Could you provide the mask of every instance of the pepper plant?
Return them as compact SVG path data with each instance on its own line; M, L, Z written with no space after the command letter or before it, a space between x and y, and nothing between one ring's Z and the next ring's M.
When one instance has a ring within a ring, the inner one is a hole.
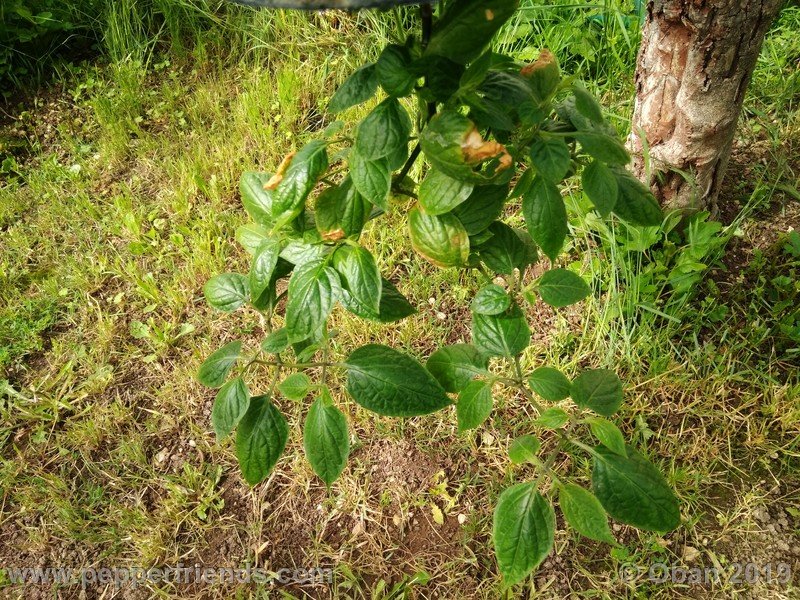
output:
M583 189L600 218L618 218L635 225L659 225L663 215L650 191L624 169L630 156L593 96L573 78L563 76L553 54L543 49L537 61L524 66L490 48L492 37L517 10L517 0L461 0L446 2L435 23L429 5L422 5L422 35L385 47L377 61L355 70L332 97L328 111L339 114L378 95L381 99L361 122L347 129L342 122L284 159L274 173L245 172L241 179L241 200L253 222L238 229L235 237L252 257L250 273L225 273L211 278L203 290L212 307L229 313L247 305L262 314L268 333L259 348L245 352L239 340L225 345L203 362L198 380L218 390L212 413L212 424L220 441L235 431L235 449L244 479L253 486L267 477L286 446L289 425L272 400L277 393L295 401L313 396L303 428L304 449L313 470L329 487L344 470L349 454L348 423L327 383L330 369L346 370L346 391L361 406L380 415L409 418L454 407L459 432L479 427L491 415L493 391L502 386L521 393L538 413L529 434L512 441L509 461L535 464L535 478L510 486L499 496L494 513L493 538L499 570L509 585L523 580L552 551L556 502L568 524L585 537L615 545L606 516L645 530L664 532L679 526L679 504L657 468L627 443L612 419L623 401L623 386L615 372L588 368L571 380L554 368L541 365L529 372L521 357L531 338L525 305L541 301L560 308L589 296L590 286L574 271L556 266L569 234L567 212L559 185L579 174ZM358 242L366 223L390 212L405 213L410 244L419 256L441 268L476 269L487 282L472 299L472 343L442 346L422 364L400 349L372 343L355 349L343 360L333 356L328 321L335 304L364 319L386 323L409 317L416 309L382 273L373 255ZM562 453L585 453L592 461L591 492L554 467ZM501 218L508 202L521 207L527 230L511 227ZM542 253L552 267L533 282L525 271ZM268 382L252 377L251 365L263 365L272 375ZM410 179L411 165L422 159L421 182ZM544 432L553 449L542 457L540 438Z

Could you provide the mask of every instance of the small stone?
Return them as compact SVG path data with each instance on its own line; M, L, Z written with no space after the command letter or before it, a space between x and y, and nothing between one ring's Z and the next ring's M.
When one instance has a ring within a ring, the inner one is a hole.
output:
M700 552L695 548L691 546L684 546L682 553L683 560L689 563L693 562L700 556Z
M457 516L458 523L462 525L467 521L467 516L464 514L462 513Z
M188 443L189 446L193 448L196 447L196 443L195 440L191 439L190 439Z

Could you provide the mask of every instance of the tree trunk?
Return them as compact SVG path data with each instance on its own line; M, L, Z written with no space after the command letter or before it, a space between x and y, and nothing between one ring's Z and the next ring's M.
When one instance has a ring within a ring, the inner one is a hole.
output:
M784 0L650 0L635 74L636 94L632 132L628 142L634 154L634 170L642 180L646 179L644 153L649 152L651 174L648 183L664 207L689 212L706 209L716 210L716 200L727 164L742 103L766 32L782 6Z

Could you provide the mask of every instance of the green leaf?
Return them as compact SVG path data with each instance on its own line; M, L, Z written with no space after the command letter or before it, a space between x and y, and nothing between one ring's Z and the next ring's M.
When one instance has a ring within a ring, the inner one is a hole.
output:
M626 447L623 435L617 426L606 419L599 417L591 417L588 421L591 431L603 446L622 456L627 456Z
M437 216L427 215L416 206L409 212L408 219L409 233L412 246L417 253L433 264L440 267L463 266L468 262L470 247L469 238L460 221L453 214L446 214Z
M570 152L568 147L562 138L547 138L537 137L530 146L530 156L533 165L541 176L551 182L558 183L562 181L568 172L571 162Z
M360 194L354 185L350 176L344 179L340 185L327 188L316 198L314 215L317 229L320 233L322 239L326 241L337 241L344 238L359 235L368 219L372 208L370 201Z
M227 344L213 353L203 362L198 372L198 381L207 387L217 388L223 385L230 371L237 361L240 355L242 345L240 341L235 341Z
M474 313L485 315L496 315L504 312L511 306L511 299L503 288L494 284L490 284L478 291L471 304L471 308Z
M367 200L385 211L389 209L388 200L391 187L391 174L389 166L389 159L385 157L380 159L370 160L361 155L355 146L350 152L348 158L350 173L355 189Z
M339 300L346 309L359 317L383 323L393 322L414 314L416 310L391 282L382 278L381 285L380 307L377 313L366 309L364 305L354 300L346 289L340 289L340 295Z
M277 240L267 239L262 242L257 249L252 261L249 276L249 286L251 298L256 301L261 297L265 290L270 286L275 269L279 258L280 249L280 244Z
M542 446L539 439L532 435L528 434L519 437L514 440L511 445L508 452L510 460L514 464L520 464L528 462L535 463L537 459L537 454Z
M601 106L592 94L587 91L586 88L579 84L573 84L572 89L575 99L575 105L578 111L585 117L591 121L598 124L602 124L604 120Z
M472 183L452 178L435 169L431 169L419 187L419 202L427 215L440 215L448 212L468 199L474 188Z
M592 484L594 493L610 516L619 521L645 530L663 533L676 528L680 523L680 512L678 500L656 467L631 447L627 447L627 457L621 456L599 445L595 450Z
M591 409L596 413L607 417L613 415L619 408L623 399L622 383L616 373L607 369L591 369L583 372L574 379L571 386L570 395L578 406Z
M271 333L262 341L261 345L262 351L272 354L278 354L284 351L289 346L288 335L286 328L280 328Z
M309 376L301 371L290 375L283 381L278 386L279 391L288 399L297 401L302 400L307 396L312 386L312 382Z
M270 233L264 226L253 223L249 223L238 227L235 233L235 238L250 255L254 255L261 243L270 238Z
M288 439L288 428L285 418L271 402L269 396L264 395L251 398L250 404L245 414L238 423L236 439L236 453L244 479L252 486L256 485L269 475L283 451Z
M660 206L651 191L641 182L632 175L623 169L614 169L614 173L618 186L618 195L613 211L617 215L623 220L635 225L650 226L657 226L661 224L663 216Z
M333 256L333 265L341 277L342 287L347 290L350 299L362 305L366 311L377 314L380 307L382 280L375 260L371 253L359 246L346 245L337 249Z
M462 0L448 4L446 9L434 25L432 35L425 54L445 57L459 64L465 64L478 57L494 35L514 13L518 5L518 0Z
M280 181L275 188L273 194L273 212L274 226L279 227L291 221L302 211L307 197L328 167L327 144L326 140L314 140L305 145L294 156Z
M316 260L297 267L290 280L288 288L288 298L286 306L286 327L290 343L302 341L316 332L323 324L332 310L340 286L339 277L336 271L327 265L326 260Z
M473 346L469 344L455 344L440 348L430 356L426 364L427 370L433 375L447 392L457 392L463 389L471 380L480 375L488 374L488 358L482 354Z
M350 450L350 444L347 421L343 413L332 404L329 391L325 387L320 397L316 399L310 408L305 421L303 435L304 449L307 457L314 471L325 483L329 487L339 476L346 465Z
M376 65L372 63L363 66L350 75L337 90L331 99L328 106L328 111L332 113L336 113L366 101L374 95L377 89L378 81L376 74Z
M378 81L388 95L398 97L406 96L414 89L418 76L410 70L412 59L408 48L395 44L390 44L384 48L376 64L376 69Z
M594 206L597 211L601 216L606 217L614 208L617 201L618 191L617 181L612 170L600 161L594 160L585 167L582 173L582 185L585 193Z
M587 297L591 292L590 288L580 276L566 269L556 268L548 271L541 276L537 283L537 289L544 302L551 306L558 308L577 303Z
M504 157L510 159L503 146L494 142L484 142L472 121L454 110L445 109L430 120L420 136L420 146L426 157L433 167L452 178L478 183L507 182L513 174L513 169L509 168L510 162L504 168L497 159ZM488 161L490 167L495 166L487 173L482 173L472 169Z
M475 346L484 353L490 356L498 356L513 357L520 353L529 345L531 333L524 315L518 306L514 305L507 311L497 315L484 315L473 313L472 335Z
M469 382L459 393L456 409L457 415L458 431L461 432L478 427L487 419L491 412L492 407L491 384L485 381L474 380Z
M218 440L225 439L235 427L247 411L250 400L250 393L244 381L240 376L222 385L216 396L211 415L212 424Z
M460 221L469 235L475 235L487 229L501 214L508 194L508 184L503 185L476 185L467 200L455 207L452 212Z
M533 244L527 245L516 231L504 223L498 221L489 226L489 231L492 235L488 240L480 245L477 249L479 257L490 269L497 273L512 274L515 268L523 269L537 259Z
M240 179L240 190L243 206L250 217L257 223L269 226L273 220L273 194L271 190L267 190L264 186L271 180L273 174L248 171L243 173Z
M500 496L494 513L493 542L500 572L508 585L513 585L521 581L537 567L546 557L553 547L555 519L552 507L536 490L536 483L520 483L506 489Z
M528 191L523 197L523 212L528 229L533 239L543 251L551 260L555 260L562 248L568 231L568 223L565 205L558 189L554 183L537 176Z
M478 87L484 80L493 63L494 53L490 50L488 50L470 64L461 77L459 83L459 93L460 95L466 92L471 91Z
M528 380L529 385L534 392L547 401L559 401L564 399L569 395L571 384L567 377L555 368L543 366L536 369L532 372Z
M630 160L630 156L623 144L619 139L602 133L592 132L579 132L574 134L575 138L579 141L584 151L594 158L603 162L609 165L626 165Z
M345 360L348 371L347 389L356 402L365 408L381 415L400 417L407 417L428 414L439 410L451 404L446 392L431 374L415 360L406 354L385 346L370 344L357 349Z
M616 541L613 537L609 527L606 513L598 499L590 492L579 486L571 483L560 486L559 492L559 503L567 523L579 533L587 538L616 545Z
M548 49L542 49L536 61L530 65L526 66L521 73L527 80L539 104L549 101L556 91L561 81L560 69L556 58Z
M569 420L569 415L562 409L555 407L549 408L540 414L534 422L535 425L548 429L555 430L562 428Z
M389 156L407 144L411 128L411 122L408 115L397 99L390 97L383 101L370 112L360 124L356 136L356 145L358 154L369 160L379 159Z
M246 276L236 273L226 273L217 275L208 280L203 289L205 298L211 307L226 312L233 312L241 306L247 301L249 296L248 279Z

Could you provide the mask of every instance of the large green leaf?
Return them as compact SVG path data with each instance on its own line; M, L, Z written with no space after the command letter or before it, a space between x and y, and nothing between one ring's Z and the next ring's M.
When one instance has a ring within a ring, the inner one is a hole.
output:
M258 247L251 263L251 267L249 275L249 286L251 299L257 302L270 285L277 265L281 248L279 242L274 239L266 239Z
M599 160L609 165L622 165L627 164L630 160L630 156L622 143L617 137L597 132L579 132L574 134L585 152L597 160Z
M211 415L212 424L218 440L224 439L236 426L248 409L250 398L250 394L246 384L240 376L222 385L216 396Z
M640 181L623 169L619 168L613 170L618 186L618 195L613 211L617 215L622 219L634 225L651 226L656 226L661 224L663 216L660 206L651 191Z
M531 145L530 150L531 162L541 176L551 182L558 183L562 181L568 172L571 162L570 151L563 138L547 138L537 137Z
M213 308L226 312L233 312L247 301L250 295L248 282L248 278L242 274L234 273L224 273L213 277L205 284L203 289L206 300Z
M455 344L440 348L431 355L425 365L428 370L448 392L457 392L461 390L474 378L479 375L488 374L488 358L479 351L475 346L468 344Z
M395 44L389 44L383 50L376 64L377 78L383 89L391 96L400 97L408 95L413 89L418 78L411 68L412 59L408 48Z
M492 408L491 383L484 381L476 380L470 382L460 391L456 408L458 431L461 432L478 427L487 419L491 412Z
M381 293L379 309L377 313L367 309L360 303L354 300L346 289L340 289L339 301L349 311L362 318L384 323L393 322L414 314L416 310L391 282L381 278Z
M356 137L356 146L360 155L369 160L374 160L390 156L404 146L407 146L412 123L407 113L396 98L389 97L371 111L359 125Z
M285 447L288 437L288 428L285 418L271 402L269 396L263 395L251 398L249 408L239 422L237 429L236 442L236 453L244 479L251 485L255 485L267 477L274 467Z
M465 64L478 57L494 35L514 13L518 5L518 0L461 0L447 4L446 10L434 25L432 35L425 54L445 57L457 63Z
M468 235L460 221L453 214L447 214L436 216L428 215L421 211L418 207L414 207L408 214L408 223L411 243L414 250L434 265L441 267L464 266L468 260L470 247Z
M596 413L605 416L612 416L619 408L623 399L622 383L616 373L607 369L591 369L583 372L574 379L571 386L570 395L578 406L591 409Z
M567 523L579 533L587 538L612 544L616 544L609 527L606 513L598 499L590 492L575 484L567 483L559 487L559 503Z
M315 203L315 218L316 226L323 240L328 241L335 241L345 238L359 235L369 217L372 206L369 200L359 193L354 185L349 175L337 186L329 187L318 196Z
M504 183L509 180L513 172L510 159L503 146L496 142L484 141L471 120L455 111L445 109L432 118L421 134L420 139L421 148L429 162L438 170L452 178L479 183ZM487 161L494 168L488 173L480 173L473 168ZM503 156L507 163L503 166L498 161Z
M501 215L508 193L508 184L504 185L476 185L467 199L453 209L453 213L461 222L467 232L471 236L480 233L489 227Z
M237 228L235 234L235 238L250 255L254 255L261 243L270 237L270 231L263 226L255 223L248 223Z
M528 434L517 437L512 443L508 450L509 458L513 464L536 463L537 459L537 455L541 447L541 443L539 439L532 435Z
M614 519L641 529L663 533L676 528L680 523L680 511L677 499L656 467L631 447L627 448L628 456L624 457L602 446L597 446L592 476L593 491L604 508Z
M443 388L429 372L415 360L406 354L385 346L370 344L356 349L346 360L348 374L347 389L356 402L367 409L385 416L407 417L431 413L448 406L451 402Z
M623 435L617 426L609 420L599 417L593 417L587 420L593 434L600 442L604 446L614 452L623 456L627 455L626 447Z
M242 345L240 341L235 341L227 344L210 355L202 364L198 372L198 381L205 386L213 388L217 388L223 385L231 369L237 362L241 352Z
M315 473L325 482L328 487L337 479L345 467L350 451L350 444L347 421L343 413L333 405L329 391L325 387L321 394L310 407L305 423L303 433L303 440L305 453Z
M327 142L323 140L313 140L299 150L292 159L281 180L275 188L273 195L273 217L275 226L280 226L289 222L301 212L307 197L328 167Z
M374 63L362 66L348 77L338 89L330 101L328 107L328 111L332 113L336 113L366 101L374 95L377 89L378 81L376 74L376 67Z
M529 377L528 382L532 390L541 397L548 401L559 401L564 399L569 395L571 386L570 382L565 375L555 368L543 366L534 370Z
M512 274L515 268L522 269L536 261L536 254L534 244L526 244L516 231L504 223L497 221L490 226L488 230L492 235L487 241L481 244L477 249L479 257L490 269L497 273Z
M297 372L290 375L277 386L282 395L291 400L299 401L305 399L312 387L312 382L309 376L305 373L301 372Z
M261 343L261 349L265 352L273 354L277 354L282 352L289 346L288 335L285 328L281 328L274 331L267 336Z
M614 208L617 201L618 191L618 187L616 178L610 168L600 161L594 160L585 167L582 173L582 185L585 193L599 214L604 217L608 215Z
M472 335L475 346L484 353L490 356L499 356L512 357L520 353L529 345L531 333L524 315L518 306L515 305L505 312L497 315L485 315L473 313Z
M523 197L523 212L528 229L533 239L551 260L555 260L562 248L568 231L568 223L565 205L558 189L554 183L537 176L528 191Z
M248 171L243 173L240 179L240 190L243 206L250 217L257 223L269 226L273 220L273 192L264 187L272 179L272 174Z
M355 189L368 201L388 212L388 200L391 188L391 175L388 157L376 159L368 159L361 155L355 146L350 152L348 158L350 173Z
M509 487L501 494L494 512L493 541L500 571L509 586L521 581L537 567L546 557L553 547L555 521L553 509L549 502L537 491L535 483L521 483Z
M339 277L336 271L327 265L327 260L316 260L302 265L295 270L290 280L288 288L288 298L286 308L286 326L289 342L298 342L308 338L320 328L330 313L337 298L340 285Z
M469 182L452 178L435 169L431 169L419 187L419 203L428 215L439 215L448 212L469 198L474 186Z
M374 258L371 253L359 246L346 245L337 249L333 256L333 264L341 279L342 287L347 290L350 299L362 305L366 311L379 314L382 283L381 276Z
M478 291L471 304L472 311L479 314L488 315L496 315L506 311L511 306L511 298L503 288L494 284L490 284Z
M537 288L544 302L556 308L567 306L576 303L585 298L591 293L590 288L580 276L566 269L558 268L549 270L540 277L537 283Z
M598 124L602 124L604 120L601 106L591 93L588 92L585 87L579 84L573 84L572 89L575 99L575 105L578 111L585 117L591 121Z

